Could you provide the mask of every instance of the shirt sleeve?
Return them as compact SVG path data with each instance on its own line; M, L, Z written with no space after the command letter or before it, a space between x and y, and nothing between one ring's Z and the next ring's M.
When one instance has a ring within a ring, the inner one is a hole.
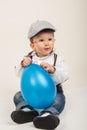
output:
M34 54L34 51L29 52L27 55L26 55L19 59L18 59L17 63L14 68L16 76L19 77L21 76L23 69L22 64L21 64L24 58L29 57L31 58ZM20 61L20 62L19 63L19 61Z
M54 73L53 75L52 73L52 77L56 85L59 84L63 83L64 82L68 79L69 75L68 77L68 67L64 60L60 57L57 57L57 59L55 69L56 69Z
M22 73L23 69L23 68L21 64L22 61L24 57L17 59L16 65L14 67L15 75L18 77L20 77Z
M14 68L16 76L19 77L21 76L23 70L23 66L22 68L21 64L17 65L14 67Z

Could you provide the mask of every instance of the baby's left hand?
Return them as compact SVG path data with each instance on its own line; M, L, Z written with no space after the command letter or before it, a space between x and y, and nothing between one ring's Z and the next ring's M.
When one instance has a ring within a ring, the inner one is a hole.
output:
M47 63L43 62L39 65L41 66L47 71L50 73L54 73L55 72L55 68L51 65Z

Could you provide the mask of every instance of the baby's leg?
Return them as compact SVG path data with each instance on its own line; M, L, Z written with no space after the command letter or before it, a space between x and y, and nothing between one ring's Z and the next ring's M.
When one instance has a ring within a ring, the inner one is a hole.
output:
M14 97L14 103L16 107L16 110L11 113L11 117L13 121L19 124L30 122L32 122L34 118L34 117L38 116L38 112L35 110L30 106L26 103L21 94L21 92L17 92Z

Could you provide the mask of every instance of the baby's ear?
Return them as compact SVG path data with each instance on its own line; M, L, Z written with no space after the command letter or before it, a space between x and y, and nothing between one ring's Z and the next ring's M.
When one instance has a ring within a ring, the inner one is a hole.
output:
M30 45L31 48L34 49L34 43L31 42Z

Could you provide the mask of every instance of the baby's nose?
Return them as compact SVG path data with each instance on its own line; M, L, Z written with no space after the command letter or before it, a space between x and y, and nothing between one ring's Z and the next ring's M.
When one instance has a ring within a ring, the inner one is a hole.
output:
M45 41L45 45L49 45L49 42L47 41Z

